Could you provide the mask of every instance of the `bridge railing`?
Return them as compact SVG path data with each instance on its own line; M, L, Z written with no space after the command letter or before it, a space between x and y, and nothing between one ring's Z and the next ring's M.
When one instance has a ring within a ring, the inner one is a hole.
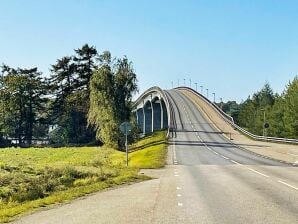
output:
M232 117L224 112L224 111L214 103L212 102L204 96L193 89L188 87L178 87L174 89L186 90L196 95L206 102L209 106L213 107L216 112L228 123L237 130L245 135L246 135L255 140L263 141L280 142L287 143L298 144L298 139L281 138L275 137L269 137L261 136L253 134L241 127L234 123L234 121Z

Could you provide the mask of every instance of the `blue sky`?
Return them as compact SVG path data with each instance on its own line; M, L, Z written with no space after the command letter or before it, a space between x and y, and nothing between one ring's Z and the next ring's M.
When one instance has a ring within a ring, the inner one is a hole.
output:
M208 88L210 93L215 92L217 98L222 97L224 101L245 99L263 86L266 81L270 83L275 92L281 92L285 86L298 72L298 1L260 0L193 1L157 0L146 1L136 0L83 0L63 0L34 1L0 0L0 61L12 66L28 67L37 66L45 75L49 74L49 67L60 57L73 54L73 49L81 46L85 43L96 46L98 51L110 50L113 56L121 57L126 54L133 62L139 79L140 92L154 85L170 89L172 80L175 86L179 80L182 85L184 77L187 81L191 78L193 83L197 82L198 86L203 85L204 89Z

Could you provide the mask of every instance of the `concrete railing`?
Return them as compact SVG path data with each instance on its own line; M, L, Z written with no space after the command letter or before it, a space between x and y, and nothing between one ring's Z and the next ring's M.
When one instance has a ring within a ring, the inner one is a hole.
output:
M234 123L234 121L232 117L221 110L221 108L216 105L216 104L212 102L204 96L193 89L188 87L178 87L174 89L181 90L186 90L194 94L199 97L204 101L211 107L227 122L235 129L255 140L266 141L277 142L290 143L294 144L298 144L298 139L279 138L277 137L266 137L253 134L241 127Z
M160 88L156 86L155 86L148 89L141 94L134 103L132 108L136 108L140 103L143 103L144 99L150 95L151 94L157 92L164 100L166 107L167 110L168 126L167 136L169 136L170 132L174 129L175 129L175 115L172 104L169 99L166 93Z

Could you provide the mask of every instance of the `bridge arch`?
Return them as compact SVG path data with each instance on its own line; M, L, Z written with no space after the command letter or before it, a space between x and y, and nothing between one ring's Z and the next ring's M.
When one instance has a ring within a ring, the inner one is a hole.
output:
M138 126L140 131L144 134L163 129L167 128L169 133L171 121L171 108L167 96L163 90L158 87L152 87L144 92L135 102L133 106L134 111L136 116Z

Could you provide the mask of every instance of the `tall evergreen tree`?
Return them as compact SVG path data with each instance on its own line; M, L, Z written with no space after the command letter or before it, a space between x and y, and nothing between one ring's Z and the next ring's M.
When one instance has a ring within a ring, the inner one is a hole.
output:
M18 138L20 144L26 143L31 145L34 129L34 125L39 122L43 115L47 91L44 80L41 78L41 74L36 68L26 69L14 69L7 66L2 66L2 74L0 94L0 110L3 115L0 122L3 128L9 136Z

